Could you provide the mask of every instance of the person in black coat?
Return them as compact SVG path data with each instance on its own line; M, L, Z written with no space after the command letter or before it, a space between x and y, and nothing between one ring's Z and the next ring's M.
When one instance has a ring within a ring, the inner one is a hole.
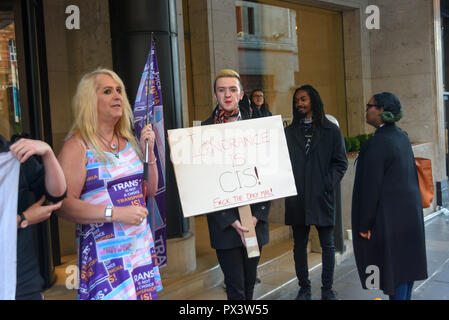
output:
M248 258L245 245L244 232L248 232L247 228L243 227L240 222L238 208L233 208L207 214L207 218L211 243L211 247L215 249L219 263L223 272L228 300L252 300L257 272L257 267L260 257ZM201 123L206 125L250 119L249 111L244 108L239 108L239 102L243 96L243 90L238 73L228 68L217 73L214 84L215 97L218 103L210 118ZM264 202L250 205L259 248L268 243L269 239L268 216L271 202Z
M358 155L352 202L352 228L354 252L359 275L363 288L380 288L392 299L410 300L414 281L427 278L427 269L422 202L412 148L408 137L395 123L402 117L401 104L398 98L392 93L383 92L374 95L369 101L366 107L366 122L376 128L375 134L364 144Z
M297 89L293 96L293 121L285 130L292 168L298 194L285 199L285 223L292 226L294 239L294 258L296 272L300 288L296 300L311 300L311 287L308 273L307 248L310 226L315 225L318 231L322 253L322 299L336 299L335 293L332 289L335 260L334 232L336 209L335 205L336 201L334 188L339 184L347 169L347 160L344 140L340 129L325 117L323 104L318 92L311 85L306 85Z

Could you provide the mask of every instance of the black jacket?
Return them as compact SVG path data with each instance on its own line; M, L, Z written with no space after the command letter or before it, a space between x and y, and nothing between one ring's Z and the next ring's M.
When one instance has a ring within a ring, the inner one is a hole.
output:
M412 148L407 135L394 124L378 128L373 136L365 143L360 151L357 161L352 203L352 226L354 251L359 274L362 285L366 289L366 279L372 272L367 273L366 268L371 265L378 266L380 273L380 288L388 295L394 294L395 288L402 283L427 278L427 268L422 203ZM366 233L370 229L372 237L368 240L361 237L358 232Z
M215 249L230 249L244 246L243 245L240 237L232 225L233 222L239 219L238 207L207 214L207 219L209 228L211 247ZM261 247L269 242L269 231L268 218L271 202L269 201L250 205L251 209L252 215L258 219L258 222L255 228L258 244ZM210 125L214 123L214 116L217 109L216 107L210 118L201 123L204 125ZM246 110L240 109L241 115L243 120L249 119L249 115Z
M251 104L252 114L252 118L268 117L272 116L272 113L264 106L262 106L260 110L255 105Z
M314 128L312 140L308 156L305 152L305 140L304 133L297 122L294 122L285 129L285 133L298 195L285 198L285 223L288 225L295 225L306 226L310 225L323 226L335 226L335 194L334 189L340 182L347 169L347 160L344 140L340 129L334 124L325 118L322 125Z

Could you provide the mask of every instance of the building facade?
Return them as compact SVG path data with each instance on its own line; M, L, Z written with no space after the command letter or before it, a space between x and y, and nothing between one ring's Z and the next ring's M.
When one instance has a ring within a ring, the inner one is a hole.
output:
M132 104L149 47L149 36L152 31L156 35L163 88L167 129L192 126L194 121L208 119L215 103L212 85L216 72L224 68L232 68L240 73L245 91L263 88L271 113L280 114L287 124L291 120L292 94L299 85L311 84L321 93L326 112L336 117L345 137L373 131L365 122L365 104L374 93L385 90L395 93L403 104L404 116L400 123L414 145L415 155L431 158L434 183L447 181L446 161L448 152L445 97L446 71L444 48L449 45L444 33L446 0L268 0L254 1L232 0L135 0L131 1L107 0L6 0L0 6L0 134L8 137L15 133L25 132L50 143L57 154L73 122L71 102L77 83L83 74L100 66L115 69L124 80ZM167 213L167 224L169 228L167 276L192 272L196 268L195 237L195 218L183 220L179 200ZM42 267L50 269L63 256L73 254L76 250L74 225L56 217L39 229L41 250L55 259L45 258ZM342 229L350 229L350 210L354 169L352 165L342 183ZM283 223L283 200L273 202L271 216L272 222ZM436 195L431 207L425 210L426 215L436 210ZM176 188L172 174L172 183L167 188Z

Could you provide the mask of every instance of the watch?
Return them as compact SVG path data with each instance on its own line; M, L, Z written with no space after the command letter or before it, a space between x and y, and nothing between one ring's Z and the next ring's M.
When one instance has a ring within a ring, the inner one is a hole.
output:
M113 206L109 205L107 206L106 207L104 211L104 215L107 222L111 222L112 220L112 210Z
M21 229L25 229L27 226L28 228L29 222L26 218L22 212L19 216L20 216L20 218L19 225Z

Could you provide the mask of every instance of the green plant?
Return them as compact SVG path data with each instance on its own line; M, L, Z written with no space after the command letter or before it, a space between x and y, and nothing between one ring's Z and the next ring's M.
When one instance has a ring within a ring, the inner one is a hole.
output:
M346 152L350 152L352 145L351 141L349 137L344 137Z
M360 149L369 138L369 135L367 134L360 134L355 137L358 139L358 140L360 144Z
M371 134L360 134L356 136L352 137L344 137L346 152L356 152L360 150L360 149L368 140L373 134L374 133L369 133Z
M351 152L355 152L360 150L360 142L357 137L352 137L350 138L351 140Z

